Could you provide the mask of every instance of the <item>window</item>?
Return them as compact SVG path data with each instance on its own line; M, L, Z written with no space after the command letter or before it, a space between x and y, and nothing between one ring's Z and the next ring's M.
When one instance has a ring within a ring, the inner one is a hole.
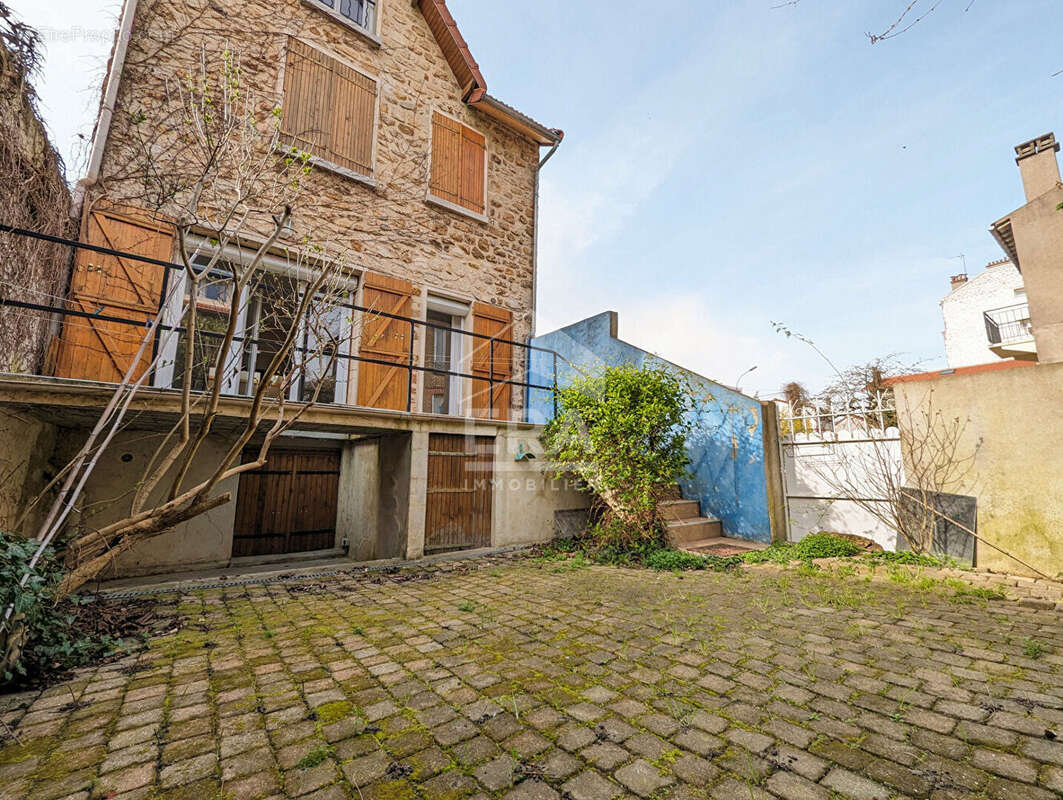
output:
M375 35L377 4L376 0L315 0L320 4L331 10L333 14L370 33Z
M1027 294L1025 288L1018 288L1014 290L1014 297L1017 299L1021 299L1026 298Z
M314 49L295 39L289 39L285 73L281 130L293 146L310 153L313 157L363 177L372 178L373 170L378 86L376 81L351 67Z
M432 157L429 194L431 198L450 206L469 211L482 217L486 214L486 138L478 132L435 111L432 122Z
M426 413L457 415L461 413L464 381L456 373L462 372L462 359L465 348L464 336L458 332L465 328L465 319L470 310L467 303L429 294L427 302L425 346L425 368L439 372L425 371L422 411Z
M282 348L289 331L296 330L295 347L280 363L264 394L268 397L315 401L325 403L346 403L352 330L350 310L333 295L309 302L305 317L296 321L295 314L306 287L305 276L296 273L284 260L268 256L263 270L255 275L234 305L233 261L241 256L235 249L227 260L220 260L197 280L195 294L182 271L172 273L171 280L179 281L167 302L165 325L183 328L182 310L185 299L195 304L196 333L191 343L192 357L189 384L193 391L206 391L214 375L233 309L237 314L233 337L223 364L222 391L227 394L249 396L255 393ZM156 386L180 388L186 384L185 360L191 346L186 329L176 335L162 338L162 357L156 375ZM213 256L203 251L192 260L195 266L206 269Z

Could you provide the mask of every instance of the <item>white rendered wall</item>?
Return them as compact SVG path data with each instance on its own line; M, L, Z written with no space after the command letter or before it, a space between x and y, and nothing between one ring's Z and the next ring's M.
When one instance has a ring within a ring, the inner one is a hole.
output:
M946 357L949 368L971 366L999 361L1000 357L989 349L984 319L984 312L1025 302L1025 295L1016 296L1015 291L1023 288L1022 274L1009 262L991 266L945 297L941 304L945 327L944 332Z

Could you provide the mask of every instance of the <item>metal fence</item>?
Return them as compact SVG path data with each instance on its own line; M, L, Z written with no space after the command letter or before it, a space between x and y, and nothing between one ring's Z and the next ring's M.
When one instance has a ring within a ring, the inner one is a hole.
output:
M1032 325L1028 303L1023 303L984 312L984 318L988 341L993 346L1030 339L1032 335Z
M555 392L559 357L555 352L515 340L491 336L351 303L336 302L332 307L348 312L353 320L390 320L407 329L408 348L400 361L377 358L357 352L330 352L327 357L339 362L373 364L403 371L406 375L405 412L414 412L415 375L434 375L468 381L470 386L487 386L487 418L496 419L495 388L501 386ZM150 363L157 354L164 333L188 333L185 327L158 321L167 300L164 288L158 314L147 320L103 312L103 305L91 312L72 308L65 298L48 297L49 302L36 302L23 298L34 293L31 287L0 286L0 315L31 315L38 321L45 320L59 341L68 326L107 323L136 337L139 343L154 326L155 335L145 362ZM424 363L417 353L418 331L441 330L454 337L462 337L472 342L471 352L486 345L487 359L481 374L443 367L438 363ZM70 248L157 266L166 270L168 275L186 269L180 265L131 253L0 224L0 234L29 238L66 246ZM553 378L550 384L536 384L514 378L519 374L527 375L530 352L543 353L553 366ZM275 345L275 341L246 335L235 335L228 338L245 353L251 348ZM498 377L500 363L496 361L496 349L512 348L510 378ZM310 362L319 351L309 347L305 339L291 350ZM226 333L197 329L196 336L211 340L225 340ZM518 403L505 421L523 421L523 403ZM38 369L21 370L21 374L52 375L45 364ZM336 405L353 405L334 397L329 402ZM247 391L233 391L228 394L249 395ZM304 399L300 389L293 399ZM176 388L164 385L155 388Z
M883 470L892 470L898 483L904 479L896 408L890 391L862 398L836 398L795 408L787 404L781 405L779 417L784 487L790 541L797 541L809 534L824 531L855 534L872 540L889 550L896 549L896 533L868 509L869 504L885 504L890 502L884 490Z

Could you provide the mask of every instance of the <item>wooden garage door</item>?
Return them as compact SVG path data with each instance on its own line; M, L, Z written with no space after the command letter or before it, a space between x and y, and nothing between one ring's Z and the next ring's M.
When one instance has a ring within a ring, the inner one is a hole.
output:
M495 441L493 437L477 437L443 434L431 434L429 445L427 502L425 540L425 552L434 552L477 548L490 546L493 491L492 486Z
M285 451L272 451L265 468L241 475L239 486L233 548L233 557L296 553L334 548L335 544L340 462L340 451Z

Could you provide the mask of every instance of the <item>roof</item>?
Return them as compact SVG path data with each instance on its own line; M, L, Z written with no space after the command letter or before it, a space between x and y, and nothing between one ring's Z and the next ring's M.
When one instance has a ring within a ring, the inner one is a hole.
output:
M547 127L512 107L490 96L487 92L487 83L480 69L444 0L412 0L412 4L420 9L462 89L464 102L501 122L542 146L556 145L563 139L564 131Z
M925 381L964 375L968 375L1026 367L1035 366L1037 362L1021 360L1001 360L1001 361L971 366L899 376L887 380L886 385L890 386L902 383Z
M990 232L1007 255L1008 259L1021 271L1021 266L1018 257L1011 219L1009 214L1009 216L995 222L990 227Z

